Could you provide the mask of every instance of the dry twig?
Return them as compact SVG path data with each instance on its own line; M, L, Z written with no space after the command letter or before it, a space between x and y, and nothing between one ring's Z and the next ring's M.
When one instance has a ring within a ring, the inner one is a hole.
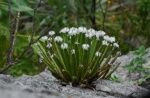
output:
M12 59L13 45L13 38L15 38L11 35L13 35L13 30L12 26L13 28L12 24L12 20L11 9L11 5L10 0L8 0L8 14L9 18L8 16L9 20L9 26L10 38L10 42L9 49L7 57L6 66L7 66L11 63Z

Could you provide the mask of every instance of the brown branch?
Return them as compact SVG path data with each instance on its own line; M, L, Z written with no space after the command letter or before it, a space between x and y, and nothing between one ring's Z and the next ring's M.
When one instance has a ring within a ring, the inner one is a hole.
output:
M13 44L13 36L11 35L13 35L12 22L11 8L11 4L10 0L8 0L8 11L9 25L9 29L10 37L10 41L8 53L6 62L6 66L8 66L12 60Z
M14 28L13 31L12 39L13 37L12 42L9 43L12 43L12 52L13 54L15 42L16 40L16 36L13 35L16 35L18 32L18 28L19 22L20 12L17 12L15 17L13 27ZM13 61L13 56L11 53L12 57L12 60L10 61Z
M10 38L10 41L8 53L6 64L6 66L10 66L9 65L12 61L13 60L13 56L12 56L14 48L15 40L15 36L12 35L17 34L18 30L18 26L20 13L18 11L15 17L13 24L12 21L11 8L11 4L10 0L8 0L8 11L9 23L9 27L10 31L9 29L10 36L9 34Z
M8 60L6 64L7 66L1 70L0 69L0 74L7 72L7 70L13 66L20 61L21 57L24 56L24 55L30 47L31 45L37 42L40 38L48 33L48 31L49 31L54 27L54 23L53 22L50 28L49 28L41 34L38 38L34 40L33 37L35 33L35 19L34 19L33 23L33 27L30 41L28 45L27 45L23 51L16 59L12 60L13 45L14 38L12 30L12 23L10 22L11 26L10 27L10 41L13 41L11 42L10 42L10 46L8 56ZM9 13L8 11L9 15L9 22L10 20L11 22L10 10L11 6L10 8L10 0L8 0L8 7ZM34 18L35 18L35 14L36 10L40 4L41 2L41 0L40 0L38 4L34 9ZM16 27L15 31L17 32L18 31L18 27ZM19 21L18 22L16 21L16 26L19 24L17 24Z
M40 6L41 2L41 0L40 0L37 5L34 9L33 21L33 25L31 37L30 41L34 40L33 39L33 37L35 33L35 25L36 17L35 16L37 8Z
M18 30L19 22L20 12L17 12L15 20L15 27L14 34L15 36L18 32Z

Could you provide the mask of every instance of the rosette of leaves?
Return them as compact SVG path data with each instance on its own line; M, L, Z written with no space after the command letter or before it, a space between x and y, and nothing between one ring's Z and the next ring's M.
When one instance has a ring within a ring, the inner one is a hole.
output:
M100 78L106 79L110 78L111 74L116 70L120 63L114 65L114 63L117 58L120 54L118 51L119 46L115 41L115 37L110 37L106 35L104 31L96 31L93 29L87 29L84 27L75 28L73 27L71 28L65 27L58 33L53 32L55 31L50 31L48 36L43 36L41 40L37 45L39 47L40 51L39 53L41 57L39 62L43 62L46 66L47 65L53 76L62 81L66 83L74 83L79 84L90 83Z

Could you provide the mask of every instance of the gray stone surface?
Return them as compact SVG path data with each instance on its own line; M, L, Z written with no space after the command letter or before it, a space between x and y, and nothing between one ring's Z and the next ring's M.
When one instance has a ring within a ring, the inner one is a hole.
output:
M97 86L96 84L96 90L104 91L115 95L118 95L116 94L121 95L120 98L123 96L126 97L132 94L133 93L138 93L134 95L135 98L139 98L138 97L143 95L143 92L147 92L147 90L138 86L132 85L128 85L117 83L111 81L105 80L99 80L101 81L96 81Z
M148 90L140 87L138 86L133 86L121 84L106 80L99 80L95 82L96 86L96 90L87 89L78 87L72 87L71 85L65 86L61 86L59 82L52 76L50 72L46 70L38 75L32 76L30 76L24 75L16 79L11 76L7 75L0 75L0 93L1 97L0 98L125 98L134 92L140 92L140 95L144 95L141 92L148 92ZM140 98L138 94L134 94L135 98Z
M116 63L121 62L121 64L118 69L114 72L114 75L121 77L122 82L126 84L127 84L131 81L135 81L144 76L143 74L139 74L139 72L136 72L129 74L127 69L124 67L131 62L131 60L135 58L134 54L132 53L128 53L127 55L123 55L117 58ZM149 52L143 57L146 61L142 66L150 66L150 48L149 48L145 51Z

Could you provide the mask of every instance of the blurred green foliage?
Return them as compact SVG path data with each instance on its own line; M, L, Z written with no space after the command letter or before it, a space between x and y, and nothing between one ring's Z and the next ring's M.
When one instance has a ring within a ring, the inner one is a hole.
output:
M143 60L143 56L147 53L148 53L145 48L144 46L141 46L138 50L132 51L136 56L128 65L126 65L127 70L128 68L129 73L137 71L137 72L144 71L145 71L143 66L141 65L143 64L147 61L144 59Z
M137 50L131 52L135 55L135 58L131 60L131 62L124 67L128 70L129 73L138 72L140 75L139 79L137 80L138 84L140 84L145 81L146 81L146 79L150 78L150 71L148 67L150 66L146 67L148 66L143 66L144 63L147 62L143 57L144 56L148 53L144 46L142 46ZM144 74L145 75L141 77L142 72Z
M33 16L33 9L29 6L29 2L26 1L28 0L11 0L12 8L12 16L15 16L16 12L20 12L21 13L20 20L19 29L19 33L18 35L14 35L16 38L16 42L14 47L13 58L15 59L22 52L29 42L30 35L29 37L29 35L31 31L31 27L27 28L26 28L22 25L26 24L22 21L26 21L29 18ZM21 61L11 68L11 70L8 70L8 74L10 74L16 77L22 75L22 74L26 74L33 75L38 73L44 69L44 66L42 66L38 63L38 59L37 55L35 55L32 48L30 48L27 52L22 58ZM0 21L1 19L0 26L0 69L4 68L5 67L7 55L9 43L9 26L8 15L7 10L8 12L7 6L7 2L0 2ZM12 22L14 21L13 19Z
M150 7L150 0L100 0L96 0L96 3L92 2L95 0L64 0L63 1L57 0L43 0L38 8L36 14L36 37L40 34L54 22L56 23L54 29L56 32L60 30L60 28L66 27L72 27L85 26L88 28L103 29L102 21L104 20L103 13L106 13L105 19L104 24L105 22L105 27L104 31L111 36L115 36L120 46L122 53L125 54L130 50L137 48L143 44L147 47L150 45ZM29 41L30 35L32 30L33 20L33 9L37 4L39 0L11 0L12 8L12 16L15 16L16 12L20 12L19 29L18 35L16 35L16 42L15 49L13 54L14 58L20 54L25 47ZM13 74L11 75L18 76L23 74L28 74L33 75L43 70L45 66L41 65L38 61L38 57L32 47L31 47L21 61L8 71L8 74ZM5 65L6 58L8 50L9 40L9 23L8 18L7 1L1 0L0 3L0 69L2 69ZM99 7L102 6L103 10Z

